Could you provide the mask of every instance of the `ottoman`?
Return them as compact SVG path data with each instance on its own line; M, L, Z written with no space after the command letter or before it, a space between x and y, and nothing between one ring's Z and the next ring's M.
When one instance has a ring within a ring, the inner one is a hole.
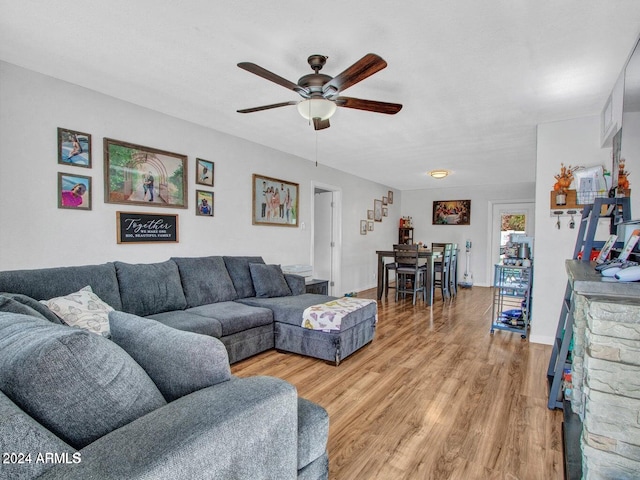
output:
M303 312L309 307L325 303L336 299L336 297L316 294L304 294L292 296L273 298L260 298L252 297L235 301L255 306L266 307L273 311L274 319L274 341L276 349L312 357L332 362L337 366L344 359L374 339L376 323L377 304L374 302L352 311L342 319L340 330L324 331L311 329L302 327Z

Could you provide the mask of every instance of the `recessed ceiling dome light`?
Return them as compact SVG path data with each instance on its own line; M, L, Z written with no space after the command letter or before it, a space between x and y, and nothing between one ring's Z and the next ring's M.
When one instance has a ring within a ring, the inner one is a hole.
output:
M444 178L448 176L450 172L446 170L433 170L429 172L429 175L433 177L433 178L440 179Z

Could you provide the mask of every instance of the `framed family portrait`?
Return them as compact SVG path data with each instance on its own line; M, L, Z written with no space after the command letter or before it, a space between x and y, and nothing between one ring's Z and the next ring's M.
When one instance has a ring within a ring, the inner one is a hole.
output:
M90 134L63 128L57 128L58 144L58 164L70 165L87 168L91 168L92 164L91 159L91 136Z
M133 144L112 139L104 138L104 155L105 203L136 205L171 208L188 208L187 191L187 156L179 154Z
M451 201L433 201L433 214L432 225L470 225L470 220L471 200L455 200Z
M58 208L65 208L81 210L91 210L91 177L64 173L58 173Z
M196 190L196 216L214 216L213 210L214 206L214 193L212 192L200 190Z
M260 225L298 227L298 212L299 184L279 179L264 176L257 174L253 174L252 179L252 225Z
M212 162L198 158L196 158L196 183L201 185L205 185L210 187L214 187L214 162Z

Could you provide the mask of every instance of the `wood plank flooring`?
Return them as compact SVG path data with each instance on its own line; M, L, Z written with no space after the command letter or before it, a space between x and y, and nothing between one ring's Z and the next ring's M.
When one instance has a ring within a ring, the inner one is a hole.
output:
M444 305L438 293L433 307L426 307L421 301L414 307L409 300L394 301L393 295L379 303L379 319L375 339L336 367L316 359L269 351L233 365L232 372L237 376L270 375L285 379L296 386L300 395L324 406L330 415L329 442L330 480L465 479L546 480L563 478L561 428L562 412L547 410L546 369L552 347L523 341L518 334L500 331L490 336L491 288L475 287L459 290L456 300ZM375 298L375 289L358 294L365 298Z

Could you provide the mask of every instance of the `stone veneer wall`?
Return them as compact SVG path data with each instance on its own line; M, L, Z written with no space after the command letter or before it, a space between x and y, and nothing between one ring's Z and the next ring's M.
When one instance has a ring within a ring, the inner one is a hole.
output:
M580 415L583 422L583 431L581 439L583 478L588 480L631 479L640 477L640 299L625 299L609 297L586 296L575 294L574 299L574 343L572 371L573 389L571 399L573 410Z

